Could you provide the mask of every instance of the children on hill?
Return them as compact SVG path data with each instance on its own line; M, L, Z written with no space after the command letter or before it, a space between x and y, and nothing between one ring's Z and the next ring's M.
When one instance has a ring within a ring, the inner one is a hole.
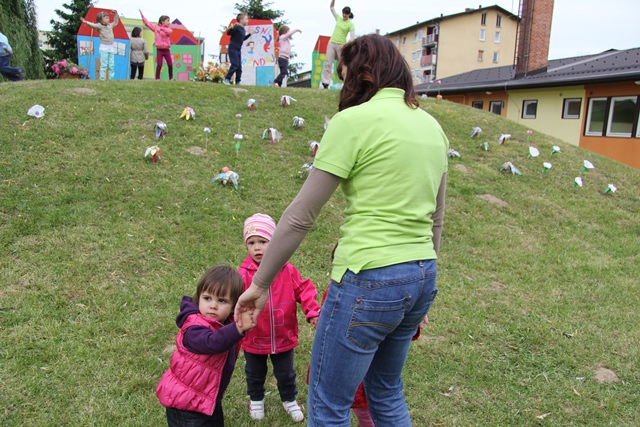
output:
M292 36L297 32L302 32L298 29L291 31L289 27L283 24L278 31L279 49L278 64L280 71L280 73L274 81L274 86L278 87L281 86L288 73L288 69L291 52L291 48L290 41Z
M173 61L170 50L171 44L170 36L173 30L170 27L170 18L166 15L161 15L157 25L151 23L146 19L141 10L139 10L143 22L148 28L154 32L155 36L154 43L156 47L156 81L160 80L160 75L164 59L168 68L169 80L173 80Z
M130 79L135 79L137 73L139 81L143 79L145 61L149 58L149 53L146 42L141 36L143 28L135 26L131 33L130 44L131 48L130 59L130 66L131 70Z
M98 31L100 42L99 50L100 54L100 80L107 80L107 68L109 78L112 79L115 77L114 35L113 28L118 24L119 20L118 13L113 9L114 20L110 23L109 13L102 11L96 15L96 23L92 23L81 17L80 20L86 25Z
M244 41L250 38L252 34L246 34L245 28L248 24L249 18L246 13L239 13L236 18L237 22L229 25L227 28L226 32L231 38L228 50L228 54L231 65L223 83L227 85L231 84L231 79L235 73L235 84L238 85L241 80L242 70L241 55L241 51Z
M315 330L320 309L316 301L316 289L309 279L303 280L295 267L287 262L275 277L265 308L258 318L257 327L248 332L242 343L246 361L245 369L246 373L247 389L250 399L249 409L251 418L257 420L263 419L265 415L264 410L265 383L267 371L267 360L270 356L277 382L279 394L285 410L296 423L305 420L301 408L295 400L297 394L296 377L294 366L294 349L298 344L297 303L300 303L307 320ZM239 270L244 280L245 289L249 287L266 251L276 226L275 222L270 216L258 213L246 219L243 234L248 253Z
M184 296L180 305L180 312L175 321L180 330L176 338L176 348L171 357L170 368L164 373L157 387L156 394L161 404L166 407L167 420L169 427L205 426L224 427L224 415L222 405L222 398L231 378L239 351L237 344L255 324L250 314L242 313L242 328L233 319L233 310L238 298L243 291L243 278L229 266L217 266L208 270L199 281L194 298Z

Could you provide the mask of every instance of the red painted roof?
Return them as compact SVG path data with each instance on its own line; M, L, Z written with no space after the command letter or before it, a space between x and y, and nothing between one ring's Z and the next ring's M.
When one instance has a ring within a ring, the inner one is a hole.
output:
M330 37L328 36L318 36L318 38L314 47L314 51L316 51L319 53L326 53L327 49L328 41L329 43Z
M107 12L110 17L110 22L113 22L114 18L114 11L111 9L106 9L94 7L91 7L84 18L88 21L96 23L96 17L99 12ZM115 39L124 39L128 40L129 36L121 20L120 20L114 28L114 35ZM82 24L78 31L78 35L89 36L98 36L97 31L86 25Z
M197 39L193 35L177 18L171 23L170 27L173 30L171 36L170 36L172 44L177 45L197 45L198 43Z

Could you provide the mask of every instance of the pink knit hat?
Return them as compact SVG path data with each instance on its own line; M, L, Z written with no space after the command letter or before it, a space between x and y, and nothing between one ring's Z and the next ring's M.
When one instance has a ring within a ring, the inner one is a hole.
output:
M253 215L245 220L243 233L245 242L250 236L261 236L270 241L276 228L276 223L269 215L258 213Z

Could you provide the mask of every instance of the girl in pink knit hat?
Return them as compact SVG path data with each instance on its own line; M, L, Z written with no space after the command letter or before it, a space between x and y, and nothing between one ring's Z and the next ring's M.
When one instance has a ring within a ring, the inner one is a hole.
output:
M270 356L280 396L284 409L296 423L305 420L301 408L296 401L297 390L296 383L296 373L294 367L294 349L298 344L297 302L301 305L307 320L315 330L320 311L320 307L316 301L317 292L310 279L302 279L296 267L287 262L276 276L270 289L267 305L258 318L256 327L247 333L242 343L246 361L245 368L248 394L250 398L249 410L252 419L261 420L265 415L264 409L265 383L267 371L267 360ZM275 222L270 216L258 213L246 219L244 226L244 239L248 254L238 271L244 280L245 290L249 287L266 251L276 226Z

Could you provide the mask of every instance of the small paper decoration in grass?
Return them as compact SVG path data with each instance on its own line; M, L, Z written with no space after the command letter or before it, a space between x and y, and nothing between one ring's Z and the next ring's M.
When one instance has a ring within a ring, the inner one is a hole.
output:
M484 142L479 145L479 147L485 150L486 151L488 151L490 146L490 144L488 142Z
M543 173L546 173L548 169L552 168L552 164L548 162L543 162Z
M538 157L540 153L538 149L532 146L530 148L529 146L529 151L528 158L531 158Z
M157 162L161 157L161 149L157 146L151 146L146 149L144 156L146 158L150 156L151 161L153 162Z
M306 163L302 165L302 169L299 173L299 177L302 179L306 178L310 172L313 168L313 162L309 162L311 163Z
M483 130L479 127L474 127L472 131L471 138L474 138L478 136L482 131Z
M422 94L421 97L423 100L427 100L428 99L428 95L425 93L426 94Z
M558 146L553 146L552 149L551 155L552 153L552 155L558 153L562 152L561 151L561 148Z
M330 121L330 120L326 115L324 118L324 130L326 131L327 127L328 128Z
M45 108L40 105L36 104L31 107L27 112L28 115L31 116L38 118L42 118L44 116L44 112Z
M240 177L236 172L232 171L227 167L222 167L222 173L215 176L211 181L214 182L220 180L222 184L226 186L226 184L230 181L233 185L236 190L238 190L238 185Z
M532 130L527 130L527 134L526 141L528 143L530 142L530 138L533 132Z
M256 100L252 98L249 98L247 102L247 106L250 111L254 111L256 107Z
M451 147L448 151L448 157L451 158L456 157L460 158L461 157L460 153L452 148Z
M617 190L617 188L612 184L608 184L608 186L603 193L606 194L612 194L616 192Z
M237 115L236 113L236 117L238 120L238 130L236 134L234 136L234 140L236 141L235 145L236 153L237 157L239 154L240 147L243 136L240 132L241 121L242 115L238 113Z
M316 157L315 156L319 147L320 143L312 140L313 141L309 141L309 148L312 152L312 156Z
M185 108L180 116L180 118L185 118L185 120L195 120L196 117L195 112L191 107L185 107Z
M167 133L167 127L166 123L160 121L156 123L155 127L155 131L156 139L157 139L161 137L164 139Z
M203 130L203 131L205 134L205 141L206 147L205 147L208 151L208 134L212 131L207 127L206 126Z
M506 140L510 138L512 136L509 134L502 134L499 139L499 144L502 145L506 142Z
M262 135L262 139L266 139L268 137L271 143L279 142L281 138L281 136L277 129L273 128L268 128L264 130Z
M581 187L583 186L583 182L581 177L576 177L574 180L573 188L574 187Z
M299 129L303 127L304 123L304 119L300 117L296 116L293 117L293 122L292 127L296 129Z
M285 107L291 105L291 101L297 102L297 100L287 95L283 95L280 101L282 106Z
M584 160L583 167L581 171L581 172L585 172L591 169L594 169L595 167L590 161L586 160Z
M506 162L500 167L500 171L508 171L515 175L521 175L521 173L519 169L512 164L512 162Z

